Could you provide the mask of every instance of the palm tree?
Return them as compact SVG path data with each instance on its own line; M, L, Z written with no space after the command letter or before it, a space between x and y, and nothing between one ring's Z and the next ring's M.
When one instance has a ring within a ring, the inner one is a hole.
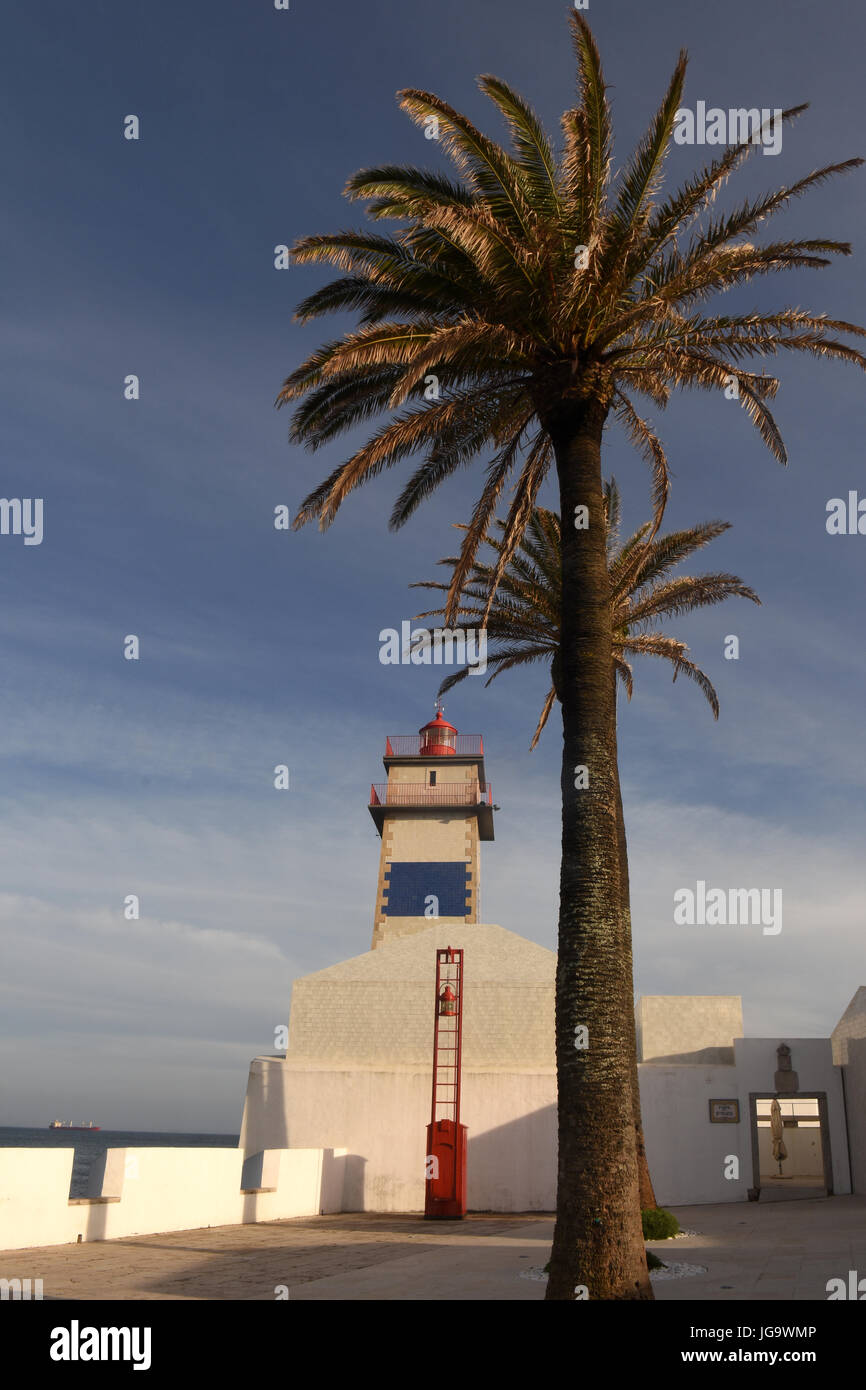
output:
M672 664L674 681L683 673L698 684L718 720L718 695L705 673L688 658L686 644L658 631L657 624L666 616L677 616L739 595L760 604L757 594L734 575L719 573L672 579L668 577L683 561L728 529L730 523L710 522L673 533L653 536L651 523L647 522L622 544L620 540L621 501L613 479L604 488L613 642L613 678L622 684L630 701L634 689L630 656L647 655L660 657ZM529 749L535 749L555 701L561 700L560 639L561 542L560 519L556 513L536 506L532 512L522 542L509 561L488 611L488 598L496 566L476 560L463 592L458 628L474 631L485 619L488 642L487 663L492 670L487 686L503 671L541 661L550 667L551 683ZM640 1103L635 1038L632 1062L632 1105L637 1153L641 1209L657 1206L645 1150ZM617 815L621 862L621 902L626 948L630 947L630 907L626 836L617 768ZM505 545L506 523L497 520L498 537L485 538L498 559ZM437 693L441 696L470 674L467 666L444 679ZM451 584L428 581L411 585L448 594ZM417 613L416 619L446 617L444 608ZM453 571L460 557L450 557L439 562Z
M601 445L605 423L617 418L652 466L657 527L669 486L662 442L632 402L636 394L663 408L674 386L724 390L736 379L741 403L775 458L786 460L780 432L767 406L779 383L743 364L791 350L866 365L864 355L834 336L864 329L800 309L703 315L698 306L715 293L776 270L827 265L851 246L825 238L757 244L749 239L762 222L802 193L862 160L834 164L713 218L709 210L720 187L758 146L751 138L730 147L670 196L661 199L661 175L683 89L687 57L681 54L659 110L623 172L613 177L610 113L599 54L583 15L570 15L579 71L578 103L565 112L559 155L525 100L492 75L479 80L510 128L512 150L503 149L440 97L413 88L400 93L402 109L436 135L458 176L389 165L363 171L349 179L347 194L367 201L369 217L399 223L391 236L364 229L303 238L292 250L296 263L336 265L341 276L308 296L296 312L303 322L338 309L358 312L360 326L314 351L285 381L276 403L295 403L290 438L315 450L384 412L389 418L304 500L293 523L329 525L349 493L388 467L421 454L394 507L390 525L400 527L443 480L480 455L487 455L484 479L446 602L450 617L510 476L517 473L497 580L522 537L540 486L555 467L563 519L562 596L563 827L557 983L558 1199L548 1299L650 1297L641 1230L626 1021L633 1008L629 960L620 937L620 855L617 837L615 693L609 675L612 637L603 517ZM577 1024L588 1026L592 1045L584 1052L572 1046ZM589 787L576 787L576 766L589 768Z

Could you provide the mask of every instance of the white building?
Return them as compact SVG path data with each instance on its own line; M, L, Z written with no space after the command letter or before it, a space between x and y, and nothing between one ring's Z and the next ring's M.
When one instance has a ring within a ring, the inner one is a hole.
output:
M556 1080L553 1038L555 954L501 927L479 924L481 841L493 840L493 803L480 736L462 736L440 713L416 735L388 738L384 760L387 781L371 787L370 810L382 840L371 951L294 982L287 1055L255 1059L251 1067L240 1141L246 1156L287 1148L346 1150L342 1202L344 1211L422 1211L425 1187L425 1130L430 1114L436 948L463 947L465 955L462 1122L469 1127L468 1209L498 1211L553 1210L556 1201ZM657 1198L664 1205L744 1200L754 1195L845 1193L866 1188L866 988L859 989L831 1039L744 1038L741 1003L735 996L650 997L639 1000L637 1014L640 1089L647 1152ZM770 1108L778 1097L785 1159L774 1159Z
M109 1149L91 1172L88 1197L69 1198L73 1149L0 1149L0 1250L346 1211L421 1212L425 1203L427 1129L431 1108L436 951L447 946L464 949L462 1123L468 1127L468 1209L501 1212L554 1210L556 1174L556 1080L554 1054L555 953L480 918L481 843L493 839L493 801L480 736L462 736L439 715L414 736L386 741L386 782L371 787L370 810L382 839L371 951L294 981L287 1055L255 1059L251 1066L239 1149ZM639 1077L646 1148L657 1199L666 1205L866 1192L866 987L859 988L830 1039L744 1038L740 998L729 996L648 997L638 1002Z

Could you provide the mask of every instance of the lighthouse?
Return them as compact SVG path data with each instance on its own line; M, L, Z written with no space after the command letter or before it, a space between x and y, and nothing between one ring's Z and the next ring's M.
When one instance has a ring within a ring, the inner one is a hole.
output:
M438 704L432 718L414 733L384 738L384 780L372 785L367 808L381 840L371 948L294 980L286 1056L257 1057L251 1064L240 1144L248 1158L287 1148L329 1154L343 1174L322 1204L325 1210L415 1212L459 1217L464 1211L550 1211L554 1206L556 1173L556 1085L554 1043L554 986L556 958L552 951L482 918L480 902L481 841L493 841L494 792L486 774L483 737L460 732Z
M382 841L374 918L372 950L390 940L429 928L434 923L473 924L480 920L480 843L494 840L492 788L485 775L483 741L480 735L462 734L444 717L444 710L438 701L434 717L413 735L388 735L383 760L387 781L371 785L369 810Z

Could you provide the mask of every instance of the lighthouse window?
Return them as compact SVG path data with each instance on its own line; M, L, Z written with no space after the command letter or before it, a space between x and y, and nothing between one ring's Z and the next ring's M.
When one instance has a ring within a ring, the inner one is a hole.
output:
M429 785L432 787L436 785L436 777L437 775L435 770L431 770L429 774Z

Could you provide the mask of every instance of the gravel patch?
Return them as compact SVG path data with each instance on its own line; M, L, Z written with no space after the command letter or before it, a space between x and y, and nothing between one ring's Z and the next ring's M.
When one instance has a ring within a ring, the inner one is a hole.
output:
M679 1262L673 1262L660 1269L650 1271L650 1280L658 1282L701 1275L708 1272L707 1267Z
M707 1267L679 1262L672 1262L661 1269L650 1271L650 1279L654 1281L664 1281L695 1276L708 1273ZM539 1282L547 1282L549 1276L542 1267L530 1267L520 1272L518 1277Z
M530 1280L540 1282L547 1282L549 1277L543 1268L530 1266L527 1269L520 1271L519 1277Z

